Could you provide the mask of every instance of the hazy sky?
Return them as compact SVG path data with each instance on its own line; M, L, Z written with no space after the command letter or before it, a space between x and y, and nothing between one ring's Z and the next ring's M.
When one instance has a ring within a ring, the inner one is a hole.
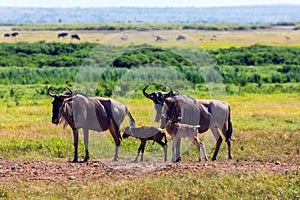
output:
M300 0L0 0L0 6L7 6L30 7L104 7L121 6L156 7L187 7L191 6L200 7L223 6L249 5L257 5L280 4L296 4L300 5Z

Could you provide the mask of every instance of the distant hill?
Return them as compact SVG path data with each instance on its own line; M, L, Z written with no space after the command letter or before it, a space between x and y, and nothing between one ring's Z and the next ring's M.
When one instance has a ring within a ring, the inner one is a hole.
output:
M170 23L186 22L191 23L198 22L202 23L211 22L230 22L243 24L266 23L273 23L291 21L300 21L300 5L274 5L272 6L248 6L226 7L217 7L201 8L193 7L177 8L173 7L159 8L144 8L130 7L108 8L31 8L9 7L0 7L0 23L55 23L59 22L66 23L76 23L80 22L89 23L130 22L161 23Z

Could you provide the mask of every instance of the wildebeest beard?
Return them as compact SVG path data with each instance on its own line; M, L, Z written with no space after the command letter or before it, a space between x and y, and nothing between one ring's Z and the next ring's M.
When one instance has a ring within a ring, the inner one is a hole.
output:
M65 101L60 108L59 113L59 123L65 122L64 123L64 128L68 125L72 125L69 123L73 123L74 125L74 121L72 107L72 101Z

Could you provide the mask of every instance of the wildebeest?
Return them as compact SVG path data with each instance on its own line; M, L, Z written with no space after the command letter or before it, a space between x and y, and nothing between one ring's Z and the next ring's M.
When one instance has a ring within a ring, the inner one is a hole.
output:
M72 34L71 37L71 39L75 39L80 40L80 37L76 34Z
M128 40L128 36L124 34L123 34L120 39L124 41L127 41Z
M69 35L67 34L69 33L63 32L62 33L58 33L58 38L62 38L61 37L63 38Z
M153 38L154 37L156 42L160 41L164 41L165 40L162 36L153 34Z
M213 155L212 160L216 160L217 155L219 151L220 146L223 140L219 131L220 130L225 137L228 148L228 158L232 160L231 152L231 148L232 124L230 118L230 106L226 103L221 101L215 100L196 100L185 95L181 94L175 94L170 86L170 92L154 92L149 95L146 91L149 85L147 85L143 90L144 96L150 99L154 102L154 106L156 111L156 115L155 120L157 121L161 118L161 128L165 126L165 124L169 119L174 118L181 118L180 123L183 123L193 125L200 125L197 132L201 133L205 132L209 129L211 130L216 140L216 147ZM176 146L177 150L176 161L180 161L180 139Z
M5 33L4 36L5 37L10 37L10 34L9 33Z
M179 36L175 39L178 41L181 40L185 40L187 38L183 35L177 35Z
M15 37L19 35L19 33L18 32L14 32L10 35L13 37Z
M165 126L165 127L167 131L170 135L172 139L172 162L176 161L176 153L177 150L176 145L177 143L180 138L186 138L186 137L196 146L198 153L198 160L201 161L201 158L200 149L202 149L204 156L205 160L208 161L204 143L200 142L197 136L198 130L199 127L200 129L200 125L191 125L178 123L179 119L171 119L169 120L168 120Z
M47 91L48 95L54 98L53 102L52 113L52 123L57 124L62 123L60 122L65 121L65 126L69 125L73 129L74 143L74 157L73 162L78 162L78 130L82 128L84 135L84 142L86 153L84 160L86 163L89 159L88 143L89 137L89 130L99 131L97 132L109 130L114 139L116 146L114 160L118 160L118 155L121 142L122 139L120 133L120 126L124 119L127 114L130 120L130 125L135 127L135 122L129 111L126 106L115 100L107 98L97 97L92 97L81 94L74 94L73 91L68 88L69 92L67 92L61 95L51 93L52 86Z
M167 141L166 136L163 130L159 128L148 126L137 127L133 127L129 126L124 129L124 132L122 136L123 138L127 138L130 136L140 139L141 143L138 149L138 153L134 161L135 162L137 162L140 152L142 152L141 155L141 159L139 160L143 161L143 156L145 147L147 140L153 140L153 145L155 141L156 142L163 147L164 153L164 160L166 163L167 159ZM163 139L164 137L164 142L162 141Z

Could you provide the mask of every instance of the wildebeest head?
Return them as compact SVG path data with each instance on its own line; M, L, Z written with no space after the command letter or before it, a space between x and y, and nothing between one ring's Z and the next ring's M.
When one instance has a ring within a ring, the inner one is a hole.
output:
M52 85L49 89L48 87L47 94L55 99L53 100L52 105L52 123L55 124L59 124L59 118L60 120L59 111L65 99L72 97L74 93L73 92L71 89L67 88L70 91L61 95L55 94L53 94L51 93Z
M143 90L143 95L154 102L154 107L156 111L155 123L156 122L158 122L160 120L162 112L162 107L165 100L165 99L174 95L173 90L169 85L170 91L168 92L154 92L150 93L150 94L146 92L146 90L149 86L148 84Z
M166 123L169 121L173 122L171 123L176 123L180 122L182 118L181 115L181 107L179 101L175 98L177 97L172 97L165 99L162 111L161 112L161 128L164 128Z
M129 127L125 127L124 132L122 136L124 139L128 138L128 137L133 135L131 129L130 125Z

